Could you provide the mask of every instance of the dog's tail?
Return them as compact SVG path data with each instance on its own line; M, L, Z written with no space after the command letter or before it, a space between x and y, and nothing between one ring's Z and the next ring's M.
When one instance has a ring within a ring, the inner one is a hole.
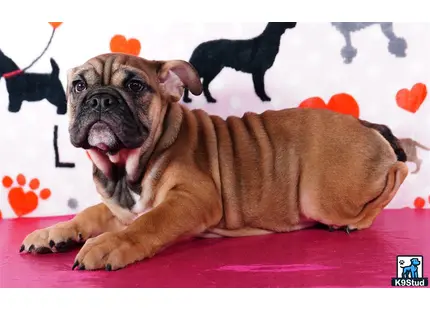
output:
M53 58L51 58L50 61L52 69L52 71L51 76L57 78L58 78L60 69L59 68L58 64L57 64Z
M414 144L418 147L425 150L430 151L430 148L426 146L425 146L422 144L414 140L413 139Z
M371 123L363 120L359 120L361 124L369 128L375 129L376 130L389 142L395 153L397 157L397 160L401 162L405 162L407 161L407 157L406 153L400 143L399 139L396 137L394 135L388 126L384 125Z

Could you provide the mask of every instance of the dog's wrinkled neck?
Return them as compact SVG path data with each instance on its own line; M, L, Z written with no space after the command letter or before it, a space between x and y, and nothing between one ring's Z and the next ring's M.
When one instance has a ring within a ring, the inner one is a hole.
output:
M113 163L109 160L108 156L96 150L89 152L91 158L93 162L93 177L97 180L98 192L107 199L113 199L121 208L131 209L136 202L132 196L130 190L137 194L142 194L142 180L151 162L155 162L163 157L163 153L176 141L182 124L184 107L177 103L168 104L160 114L159 123L155 125L153 131L145 142L140 148L132 150L123 150L128 152L124 158L125 160L118 163ZM100 158L96 156L105 156Z
M169 104L164 115L163 120L162 126L159 127L161 131L155 150L157 154L164 151L173 144L176 140L179 134L183 119L183 110L184 106L177 102Z

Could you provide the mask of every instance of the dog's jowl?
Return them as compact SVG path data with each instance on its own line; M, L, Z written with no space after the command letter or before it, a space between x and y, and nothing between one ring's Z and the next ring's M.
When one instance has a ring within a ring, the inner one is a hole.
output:
M115 270L157 254L163 248L187 237L236 237L288 232L305 228L320 223L333 227L346 227L348 231L366 229L394 197L408 173L404 153L397 139L386 126L361 121L354 117L323 109L286 109L223 119L200 110L192 110L179 102L186 87L193 95L200 95L204 90L197 72L191 64L182 60L152 61L126 54L103 54L70 71L68 82L69 131L72 144L78 148L87 149L93 163L93 177L97 190L102 198L101 203L85 209L70 220L29 234L23 242L21 252L62 251L65 245L75 242L85 243L77 255L72 268L91 270L100 269Z

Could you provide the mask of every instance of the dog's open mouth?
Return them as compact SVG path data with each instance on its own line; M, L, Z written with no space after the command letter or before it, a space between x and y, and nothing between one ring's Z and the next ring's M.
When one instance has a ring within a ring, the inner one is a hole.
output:
M100 152L109 155L114 155L120 151L124 147L121 142L112 130L106 123L99 121L94 124L90 129L88 135L88 142L91 147L96 149Z

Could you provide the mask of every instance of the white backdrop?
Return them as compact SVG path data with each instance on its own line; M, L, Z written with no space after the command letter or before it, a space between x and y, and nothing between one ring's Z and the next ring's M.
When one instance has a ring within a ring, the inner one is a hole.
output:
M359 106L360 118L389 125L398 137L411 138L430 147L430 106L428 97L416 98L413 91L407 104L420 106L415 113L399 107L395 97L401 89L410 89L417 83L430 84L430 24L393 23L395 36L404 38L407 43L406 57L397 57L388 51L388 39L383 34L379 25L372 25L351 34L352 44L357 50L357 55L350 64L345 63L340 53L345 44L344 36L330 23L298 23L295 28L286 30L282 37L274 65L267 72L265 78L266 92L273 100L263 103L254 92L251 75L225 67L210 85L210 90L217 103L208 105L204 96L194 97L190 107L199 107L224 117L230 114L241 115L246 111L257 111L295 107L308 98L319 97L327 103L336 94L346 93L353 97ZM17 77L0 77L0 129L1 162L0 169L1 183L0 210L3 218L46 216L72 214L98 201L91 174L91 164L83 150L76 149L70 144L67 129L67 116L56 114L56 108L45 99L34 102L24 101L19 113L8 112L9 101L11 95L6 86L6 80ZM164 22L157 24L132 23L117 25L109 22L99 27L88 27L83 23L64 23L57 27L51 43L41 58L23 74L40 73L47 75L51 73L50 57L56 60L60 68L59 77L64 87L66 82L66 71L94 56L111 50L111 40L116 34L139 41L140 48L139 55L149 59L188 59L196 46L205 41L222 38L235 40L252 38L260 34L265 27L266 23L168 23ZM22 69L31 63L45 49L53 28L49 23L33 23L21 28L0 32L0 50ZM418 174L410 174L397 196L389 206L390 208L417 207L429 207L430 183L430 152L418 148L418 155L424 161ZM58 126L58 145L60 161L74 164L73 168L55 167L53 126ZM0 76L4 74L1 70L10 61L0 54ZM35 177L41 182L38 190L35 181L29 182ZM17 179L22 183L23 175L27 180L24 186L19 185ZM411 171L416 168L411 162ZM5 21L2 30L8 26Z

